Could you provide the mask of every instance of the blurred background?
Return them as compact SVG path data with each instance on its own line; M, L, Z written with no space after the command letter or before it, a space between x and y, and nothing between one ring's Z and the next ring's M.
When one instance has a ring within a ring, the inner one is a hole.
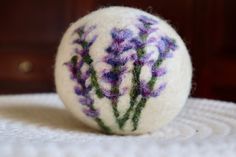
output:
M9 0L1 0L0 9L0 94L26 93L47 92L55 92L53 73L53 68L57 47L64 32L70 23L85 15L91 11L104 6L117 5L136 7L152 13L157 13L169 21L175 27L186 43L192 57L193 65L195 69L194 72L192 96L218 99L236 102L236 30L236 1L232 0Z

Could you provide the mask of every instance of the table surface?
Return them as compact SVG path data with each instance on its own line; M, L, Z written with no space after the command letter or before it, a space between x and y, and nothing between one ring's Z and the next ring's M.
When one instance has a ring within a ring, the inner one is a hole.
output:
M107 156L112 157L120 156L124 157L141 156L150 157L159 155L160 156L212 156L216 157L220 156L235 157L236 151L236 104L228 102L195 98L189 98L184 108L175 120L163 128L154 133L138 136L127 136L105 135L86 127L72 116L64 107L62 103L56 94L49 94L8 95L0 96L0 157L22 156L26 157L31 156L52 156L56 157L67 156Z

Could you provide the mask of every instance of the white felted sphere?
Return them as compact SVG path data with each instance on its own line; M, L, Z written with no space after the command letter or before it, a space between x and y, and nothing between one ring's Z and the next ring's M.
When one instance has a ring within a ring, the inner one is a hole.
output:
M103 131L107 133L126 134L141 134L154 131L171 121L179 112L185 103L191 89L192 67L190 57L183 41L172 27L160 18L140 10L126 7L110 7L97 10L80 19L69 27L64 36L59 47L56 62L55 76L57 92L67 108L82 122L89 126Z

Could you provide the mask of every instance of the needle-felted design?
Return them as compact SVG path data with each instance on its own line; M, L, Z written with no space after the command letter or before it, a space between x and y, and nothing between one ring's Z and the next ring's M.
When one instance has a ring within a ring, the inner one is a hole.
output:
M102 80L111 85L111 89L101 89L97 80L96 72L93 67L92 63L93 61L89 54L89 49L96 40L97 36L94 36L91 41L86 41L87 36L96 26L89 27L85 32L84 27L79 28L75 31L80 37L73 42L82 46L81 50L76 49L76 53L81 56L81 60L78 63L78 58L76 55L72 57L70 62L67 64L72 74L72 79L76 80L79 85L75 87L75 93L80 96L82 96L79 100L80 104L87 106L83 111L88 117L91 117L98 121L102 128L106 130L110 130L105 125L99 117L99 111L93 107L94 101L89 94L94 86L96 93L99 98L103 98L103 96L110 99L113 112L117 123L120 129L122 129L132 113L133 132L137 129L142 110L144 108L147 101L150 97L155 97L159 96L166 86L166 83L160 84L158 88L154 90L154 86L158 78L166 74L166 69L160 66L164 60L173 56L173 52L177 47L174 40L166 36L164 36L159 39L153 38L149 38L150 34L158 30L157 26L158 22L155 20L142 15L143 16L138 17L138 23L137 27L139 31L138 36L133 37L133 32L128 29L113 28L111 31L112 43L106 49L107 54L104 59L104 62L110 65L111 69L103 69ZM124 115L120 116L120 113L117 108L119 97L127 93L127 88L120 89L120 85L122 81L122 77L127 71L126 65L128 61L133 61L133 66L132 75L133 73L132 88L130 91L130 106ZM151 79L147 82L140 80L141 69L145 64L149 65L151 69L152 75ZM157 60L149 59L154 52L146 52L145 48L150 44L154 44L158 50L156 53L159 52ZM89 66L88 70L83 73L80 70L85 63ZM136 50L136 54L126 55L124 57L124 53L129 53L127 52L132 49ZM89 77L91 77L91 84L85 84ZM138 96L141 96L140 101L137 101Z
M134 47L130 41L132 38L133 34L131 30L127 29L112 28L111 32L112 42L105 51L108 53L103 60L112 67L108 71L107 69L103 70L103 80L111 85L111 89L103 89L104 96L111 100L112 109L116 119L116 120L119 125L119 112L117 108L119 97L125 94L126 94L127 88L120 89L120 85L122 81L122 77L125 72L127 72L127 70L126 63L132 59L131 54L128 58L127 55L125 55L128 51Z
M97 35L93 36L93 37L90 41L86 40L88 34L96 28L95 26L92 26L85 30L85 26L83 26L78 28L75 32L78 36L78 39L74 40L73 44L81 45L81 49L76 49L75 51L75 55L73 55L70 61L66 63L64 63L68 66L70 73L71 71L71 79L75 81L76 81L77 85L74 89L75 94L79 96L79 100L80 104L85 106L84 107L83 112L89 117L93 118L97 123L105 132L110 133L111 129L105 125L103 121L99 118L99 110L94 107L94 100L91 96L90 93L93 88L95 88L97 96L101 98L102 97L103 97L101 90L98 84L97 79L96 72L92 64L93 60L91 58L89 54L89 50L92 45L95 41L97 37ZM83 72L82 73L82 68L85 64L88 66L87 70ZM88 82L89 77L91 80L89 84Z
M126 7L110 7L97 10L73 23L65 34L58 50L55 73L56 85L58 93L67 107L76 117L89 126L103 131L107 133L126 134L141 134L153 131L163 126L169 122L179 113L186 101L190 90L192 72L191 61L187 50L183 42L173 28L160 18L149 14L140 10ZM70 77L67 74L69 69Z
M162 91L166 88L166 84L168 83L161 83L157 89L154 89L154 86L157 80L157 78L162 76L166 74L166 69L161 67L161 65L165 59L169 58L173 56L172 53L176 48L175 40L172 39L166 36L163 37L161 37L157 43L157 47L159 52L159 56L158 58L151 67L152 71L152 75L151 79L147 82L143 81L144 80L140 81L139 88L139 95L140 93L142 97L141 99L138 103L136 107L132 118L133 126L133 130L136 130L138 126L139 119L143 108L144 108L148 98L152 97L156 97L160 95Z
M139 31L138 36L132 39L131 42L134 43L134 47L137 53L137 57L133 64L134 64L133 73L133 83L132 88L130 94L130 106L129 108L122 118L119 119L119 125L121 129L130 117L130 113L134 110L132 119L133 125L133 131L137 129L139 118L140 118L141 112L145 105L149 97L155 97L159 96L162 91L166 88L166 83L161 84L157 89L153 89L157 79L157 77L161 77L161 76L166 74L166 68L160 68L161 63L169 56L170 57L172 56L170 51L174 51L176 48L175 41L167 37L161 37L160 41L155 38L149 38L150 34L158 30L157 26L158 22L151 18L141 15L138 19L139 23L138 23L137 27ZM145 64L149 65L152 70L152 77L149 82L145 82L144 80L140 80L140 76L141 70L144 65ZM145 47L150 44L155 44L158 49L159 53L159 58L155 61L149 58L155 52L146 52ZM141 100L137 103L137 99L140 94L142 96ZM134 109L135 105L137 107Z

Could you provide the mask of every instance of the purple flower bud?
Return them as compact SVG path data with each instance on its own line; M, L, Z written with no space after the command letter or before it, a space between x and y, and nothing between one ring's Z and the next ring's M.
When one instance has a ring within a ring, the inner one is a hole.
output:
M112 39L117 42L120 43L124 41L126 39L130 38L132 36L132 32L128 29L123 29L113 28L111 32Z
M166 83L161 84L156 90L154 90L150 95L151 97L155 97L159 96L162 91L166 88Z
M171 50L174 51L177 47L175 42L176 41L166 36L165 37L161 37L161 38L158 43L157 46L157 47L159 51L161 56L160 57L166 58L171 57L171 54L169 54Z
M80 84L80 86L76 86L74 89L75 93L78 95L83 95L83 96L87 94L92 90L92 86L91 85L85 86L85 84Z
M72 42L75 44L82 44L83 40L80 39L82 38L77 38L79 39L76 39Z
M94 102L94 100L87 96L80 98L79 101L82 105L89 106L91 106Z
M133 40L132 38L130 42L134 44L135 49L139 49L144 48L145 44L140 38L133 38Z
M86 71L80 75L80 78L84 80L87 80L89 77L91 73L88 69L87 71Z
M118 57L120 56L117 57L113 55L109 55L105 57L104 60L107 64L109 64L113 66L121 66L125 65L125 64L128 60L130 58L126 57Z
M88 49L80 49L82 50L78 50L77 53L81 55L82 57L87 55L89 51Z
M88 34L92 32L96 27L94 24L93 26L91 26L86 30L84 32L82 36L82 39L85 40L87 38Z
M78 86L77 85L74 89L75 93L78 95L82 95L83 91L82 87Z
M107 52L112 54L117 55L120 51L121 53L122 48L119 43L115 42L113 42L106 50Z
M142 80L141 82L140 80L140 94L144 97L155 97L159 96L162 91L166 88L166 83L161 84L156 90L151 90L146 82Z
M117 55L121 54L133 48L133 44L127 43L121 43L113 42L106 50L107 52L112 54Z
M134 64L137 65L142 65L147 64L145 65L150 65L154 64L155 61L152 59L150 59L152 55L154 52L153 51L151 52L146 54L139 59L135 60Z
M128 68L124 66L120 66L119 69L118 69L115 71L111 71L103 70L102 79L107 82L112 84L119 83L121 81L121 77L127 69Z
M106 82L114 84L113 83L120 81L119 80L119 73L110 71L109 72L105 72L102 77Z
M97 118L99 115L99 111L94 109L88 108L90 109L83 109L83 112L89 117L93 118Z
M126 44L125 42L122 46L122 52L128 51L129 50L133 48L133 44L132 44L128 42Z
M104 96L108 98L109 99L117 99L119 97L119 93L114 93L110 90L104 89L102 89Z
M94 36L93 37L90 41L89 41L87 46L88 48L91 47L92 44L94 43L98 36L96 35Z
M85 26L82 26L78 28L73 32L78 33L80 39L81 39L84 33Z
M142 25L138 26L139 31L139 35L141 36L146 35L148 35L156 31L158 29L156 28L148 28Z
M104 96L108 98L109 99L113 100L118 98L118 97L123 95L127 92L128 88L126 87L124 87L124 89L123 87L119 93L114 93L110 90L104 89L102 89Z
M139 21L143 23L145 25L152 25L157 24L157 21L155 19L142 15L139 17Z
M171 52L167 52L165 53L161 53L159 54L161 59L172 58L173 57L173 53Z
M157 68L153 67L152 70L152 76L157 77L158 77L162 76L166 74L166 69L164 68Z
M143 80L141 80L140 83L140 94L144 97L149 97L151 93L151 89L148 87L147 83Z

